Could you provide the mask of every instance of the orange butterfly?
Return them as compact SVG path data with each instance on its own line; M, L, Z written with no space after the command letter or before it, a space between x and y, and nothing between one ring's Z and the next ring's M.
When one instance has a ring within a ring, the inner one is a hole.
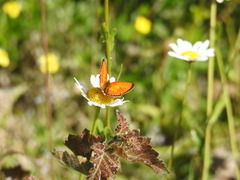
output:
M121 96L126 93L130 91L134 86L134 84L130 82L123 82L119 81L111 82L108 80L107 66L105 58L104 60L103 58L100 70L100 86L102 90L105 95L114 96Z

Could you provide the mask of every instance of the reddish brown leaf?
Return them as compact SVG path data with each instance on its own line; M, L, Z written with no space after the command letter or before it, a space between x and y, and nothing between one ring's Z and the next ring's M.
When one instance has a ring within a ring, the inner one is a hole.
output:
M116 175L120 168L120 164L119 157L114 154L113 153L113 149L108 149L106 143L99 143L93 145L93 150L94 152L92 157L91 158L91 162L93 163L93 167L90 170L90 174L88 178L86 179L91 180L101 180L106 179L110 177L114 177Z
M166 166L165 165L162 160L157 159L158 153L154 150L150 144L150 138L141 136L139 130L129 130L129 128L125 118L121 115L121 113L117 111L118 123L119 123L116 129L115 128L115 133L117 133L117 136L121 138L123 140L121 141L116 141L113 145L113 147L117 154L121 157L129 161L131 161L135 162L135 161L143 163L148 166L154 170L154 172L159 173L163 170L167 172Z
M13 179L23 179L25 177L30 175L29 171L27 171L23 169L22 168L20 165L17 166L9 168L2 168L1 171L5 176L5 177L9 177Z
M117 117L118 121L118 125L115 129L115 135L122 135L130 131L129 126L129 125L126 120L118 110L116 110Z
M86 157L78 156L71 154L67 153L69 152L57 151L56 150L51 153L59 160L59 161L68 166L86 175L90 174L89 173L89 171L92 167L93 166L91 162L88 161Z
M99 136L95 136L91 134L90 134L89 130L85 129L84 130L81 134L77 135L72 135L70 134L67 139L64 143L75 155L78 155L86 157L89 160L91 156L92 150L91 146L96 143L103 142L104 140L103 138Z

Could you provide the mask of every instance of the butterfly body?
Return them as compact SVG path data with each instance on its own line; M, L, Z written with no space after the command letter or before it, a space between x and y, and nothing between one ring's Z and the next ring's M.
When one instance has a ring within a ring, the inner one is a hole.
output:
M110 96L121 96L125 94L131 90L134 86L134 84L130 82L124 82L120 81L110 82L110 80L108 80L107 66L105 58L104 60L103 58L102 63L100 70L100 86L104 94Z

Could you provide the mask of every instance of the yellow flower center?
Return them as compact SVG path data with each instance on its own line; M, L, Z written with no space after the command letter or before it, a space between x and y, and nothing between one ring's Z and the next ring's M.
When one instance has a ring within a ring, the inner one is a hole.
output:
M135 26L134 24L136 30L141 33L144 34L149 34L151 30L152 22L150 20L143 16L138 16L135 22Z
M186 51L181 54L183 56L187 56L193 59L200 57L201 56L197 53L193 51Z
M106 104L104 105L112 103L114 100L114 98L113 97L104 95L101 89L99 88L92 88L87 92L87 96L91 101L101 104Z

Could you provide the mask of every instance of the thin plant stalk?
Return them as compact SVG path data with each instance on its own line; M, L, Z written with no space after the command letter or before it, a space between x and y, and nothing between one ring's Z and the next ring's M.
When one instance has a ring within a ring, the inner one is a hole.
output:
M204 152L203 167L203 171L202 180L207 180L209 175L210 157L211 149L210 145L211 147L211 137L212 125L211 123L207 123L207 125L205 131L205 139Z
M228 125L230 138L230 142L234 160L236 165L236 174L237 180L240 180L240 175L238 165L237 163L239 159L238 156L237 142L236 139L235 134L236 136L235 127L234 117L233 113L232 106L230 98L229 93L227 82L227 79L225 73L223 61L219 49L217 49L216 52L217 56L217 60L220 73L221 80L223 85L223 90L225 101L226 109L227 113Z
M111 117L110 112L110 107L106 107L106 124L109 130L111 131L111 120L110 115Z
M96 132L96 120L98 119L100 112L101 107L100 109L100 107L96 107L95 115L94 118L91 132L93 134L97 133Z
M211 147L211 136L212 126L211 124L207 122L205 132L205 139L204 150L203 165L203 169L202 180L207 180L209 175L210 159ZM210 57L208 64L208 80L207 99L207 121L208 121L212 113L213 107L213 92L214 86L213 88L214 80L214 57ZM215 0L212 0L210 10L210 47L213 48L215 47L215 37L216 21L217 9L217 5Z
M79 180L83 180L84 179L84 175L81 173L80 172L79 179Z
M213 106L213 93L214 75L214 57L210 57L208 63L208 81L207 98L207 117L211 117L210 116L212 112ZM212 0L210 12L211 12L210 17L210 48L214 48L215 46L215 39L216 23L217 5L215 0Z
M204 163L208 163L208 164L204 164L204 168L208 168L203 170L205 170L204 172L208 174L202 174L205 175L201 178L208 178L209 165L210 164L209 160L210 159L211 147L210 149L211 141L211 132L213 125L217 120L220 114L223 110L225 106L224 98L224 94L217 103L207 123L207 125L205 131L205 141L204 154L204 158L208 158L208 159L204 159Z
M109 36L110 38L109 27L109 0L104 0L104 17L105 23L104 21L105 25L104 23L105 27L104 29L105 37L105 53L107 61L107 65L109 77L111 77L111 48L110 41ZM110 107L106 107L106 125L111 131L110 112Z
M50 98L50 86L49 77L48 58L47 59L48 51L48 44L47 27L46 8L46 4L45 0L41 0L41 14L42 32L42 44L46 60L46 64L45 65L46 67L45 80L46 98L47 112L48 110L47 114L49 135L49 141L48 143L50 151L52 150L52 104ZM54 165L53 158L50 158L51 172L50 171L52 180L54 180Z
M187 95L191 80L192 62L188 62L189 66L187 74L186 85L182 100L179 118L176 126L176 130L174 134L173 145L172 143L171 152L170 159L168 165L168 170L171 171L174 158L174 152L176 140L178 136L180 128L181 128L182 118L183 111L186 101L186 99Z
M111 52L110 41L109 36L110 38L109 27L109 0L104 0L104 12L105 28L105 53L107 61L107 65L109 77L111 77Z

